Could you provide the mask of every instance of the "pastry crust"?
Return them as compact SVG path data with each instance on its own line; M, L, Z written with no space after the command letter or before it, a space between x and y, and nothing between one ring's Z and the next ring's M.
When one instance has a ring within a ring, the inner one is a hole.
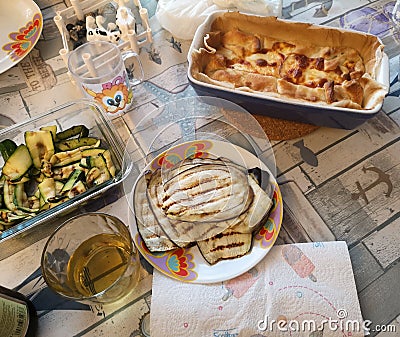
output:
M370 109L383 100L387 92L387 88L375 80L377 66L380 64L383 53L383 46L377 38L357 33L344 32L336 29L316 29L316 26L300 23L290 23L271 17L254 17L239 13L226 13L212 22L211 29L204 38L204 46L192 54L193 66L191 70L193 77L201 81L236 89L313 103L358 109Z

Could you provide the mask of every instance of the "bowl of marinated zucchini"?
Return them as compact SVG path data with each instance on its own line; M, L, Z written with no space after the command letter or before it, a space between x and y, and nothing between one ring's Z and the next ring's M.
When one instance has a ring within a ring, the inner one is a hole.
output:
M114 126L108 119L103 111L94 103L84 99L61 106L29 120L0 131L0 165L1 169L0 184L0 241L13 236L73 209L89 199L104 192L127 177L132 167L132 163Z

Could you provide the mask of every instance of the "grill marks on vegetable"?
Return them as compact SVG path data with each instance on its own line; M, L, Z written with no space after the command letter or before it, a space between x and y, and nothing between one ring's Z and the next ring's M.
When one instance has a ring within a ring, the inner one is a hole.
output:
M211 265L221 260L239 257L248 253L252 245L252 235L262 225L269 213L272 204L271 195L271 178L268 173L260 174L259 168L248 170L224 158L216 159L189 158L182 161L170 169L160 169L144 174L137 182L134 193L134 207L138 230L148 249L152 252L166 251L180 247L185 248L196 244L204 257ZM257 178L263 177L263 188L261 188L254 172L258 172Z
M213 253L227 249L235 248L237 247L241 247L246 244L244 243L246 242L232 242L234 243L229 243L225 245L216 246L216 247L210 249L210 252ZM225 237L226 238L230 236L236 236L244 233L230 232L232 233L223 233L216 236L215 239L220 239ZM208 242L211 240L207 240ZM227 240L228 242L230 241L228 240Z
M174 177L164 185L164 191L162 201L162 208L169 217L186 221L218 221L235 217L241 214L248 207L248 203L250 190L245 188L246 184L247 178L245 173L236 168L225 165L205 164L182 172Z
M109 149L100 148L101 140L93 137L89 137L89 130L83 125L78 125L57 133L57 125L44 126L36 131L26 131L24 135L25 144L16 145L14 141L7 139L0 143L0 150L5 162L3 166L0 181L0 188L2 192L0 200L0 232L14 225L19 222L32 217L38 213L54 207L85 192L94 186L102 184L115 176L116 170Z

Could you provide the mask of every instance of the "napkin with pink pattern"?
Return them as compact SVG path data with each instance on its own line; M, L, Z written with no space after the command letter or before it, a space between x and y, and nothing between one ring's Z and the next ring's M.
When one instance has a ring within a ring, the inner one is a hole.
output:
M319 242L274 246L262 261L244 274L233 279L213 284L194 284L181 282L168 277L154 270L151 311L151 337L173 336L178 337L257 337L268 336L347 337L364 336L364 324L361 313L347 246L345 242Z

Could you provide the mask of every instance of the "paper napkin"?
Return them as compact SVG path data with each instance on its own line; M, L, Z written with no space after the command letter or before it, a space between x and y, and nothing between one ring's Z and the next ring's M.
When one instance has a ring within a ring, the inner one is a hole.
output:
M196 284L184 283L170 278L154 270L150 325L152 337L180 336L203 337L236 337L291 336L323 337L336 336L344 337L351 336L364 336L363 323L347 246L345 242L320 242L274 246L261 262L244 274L228 281L210 284Z

